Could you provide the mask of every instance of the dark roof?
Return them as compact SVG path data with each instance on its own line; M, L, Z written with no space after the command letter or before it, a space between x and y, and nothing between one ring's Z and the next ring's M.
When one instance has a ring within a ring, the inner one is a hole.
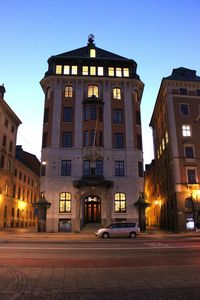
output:
M53 56L51 57L56 58L88 58L89 50L91 47L87 46L85 47L79 48L74 50L63 53ZM124 57L113 53L97 47L92 47L92 48L96 50L96 57L93 59L98 58L105 59L124 60L130 60Z
M174 69L173 68L172 74L170 76L162 78L165 79L187 81L200 81L200 77L196 75L196 71L194 70L189 69L187 68L182 67Z
M40 163L36 156L30 153L23 150L21 145L17 145L16 148L16 159L23 163L27 167L33 171L37 176L40 176Z

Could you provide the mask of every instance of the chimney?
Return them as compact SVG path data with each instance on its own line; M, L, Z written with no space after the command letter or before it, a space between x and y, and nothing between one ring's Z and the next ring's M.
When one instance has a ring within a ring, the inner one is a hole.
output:
M1 86L0 84L0 96L3 100L4 98L4 94L6 91L3 83Z

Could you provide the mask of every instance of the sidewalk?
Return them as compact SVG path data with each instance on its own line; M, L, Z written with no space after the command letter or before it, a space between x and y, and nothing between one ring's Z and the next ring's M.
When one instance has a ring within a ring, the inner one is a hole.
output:
M4 242L25 241L29 240L30 241L51 242L66 242L71 240L78 241L82 240L87 241L97 240L98 239L93 232L89 231L85 231L78 233L74 233L58 232L54 233L44 232L36 232L36 229L22 228L8 228L4 229L0 229L0 243ZM186 238L200 238L200 231L191 231L180 233L176 233L156 230L150 228L145 232L141 232L137 239L143 238L148 239L170 238L177 239L185 237Z

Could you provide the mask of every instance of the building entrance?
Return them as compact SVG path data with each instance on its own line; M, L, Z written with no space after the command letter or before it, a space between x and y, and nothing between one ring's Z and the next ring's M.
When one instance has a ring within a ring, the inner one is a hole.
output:
M101 199L96 196L89 196L85 198L84 203L84 217L85 223L100 223L101 221Z

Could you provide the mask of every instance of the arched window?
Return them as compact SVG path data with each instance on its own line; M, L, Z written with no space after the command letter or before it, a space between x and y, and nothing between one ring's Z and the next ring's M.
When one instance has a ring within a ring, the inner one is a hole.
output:
M121 99L121 89L119 88L113 88L113 99Z
M62 192L64 193L60 193L59 198L59 212L64 213L70 213L71 211L71 194L67 192Z
M65 89L64 94L65 98L72 98L73 96L73 87L71 86L66 86Z
M98 97L99 95L98 86L96 85L89 85L88 88L88 97L90 97L94 95L94 96Z
M116 193L115 196L115 213L125 213L126 211L126 197L124 193Z

